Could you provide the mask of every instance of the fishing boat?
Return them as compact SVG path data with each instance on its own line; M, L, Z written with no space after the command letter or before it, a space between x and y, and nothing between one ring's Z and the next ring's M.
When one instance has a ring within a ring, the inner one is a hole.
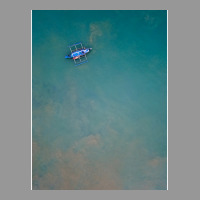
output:
M80 41L79 43L73 44L69 46L68 46L71 52L70 54L65 56L65 58L73 59L75 64L75 66L77 66L84 63L88 62L86 55L88 53L93 49L91 48L87 48L83 47L82 43Z

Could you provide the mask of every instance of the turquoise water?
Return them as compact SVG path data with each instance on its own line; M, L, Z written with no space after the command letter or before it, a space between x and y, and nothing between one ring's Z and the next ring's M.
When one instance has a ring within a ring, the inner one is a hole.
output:
M165 190L167 186L167 11L32 11L32 148L33 157L32 162L32 189L43 189L52 190L57 189L72 190L108 190L112 189L117 190ZM94 48L88 55L88 62L75 68L73 60L63 58L70 52L67 46L80 41L84 46Z

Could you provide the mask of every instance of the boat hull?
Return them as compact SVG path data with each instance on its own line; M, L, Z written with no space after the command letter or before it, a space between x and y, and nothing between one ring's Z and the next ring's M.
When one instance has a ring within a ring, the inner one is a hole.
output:
M74 52L69 55L65 56L65 58L69 58L76 59L80 58L80 57L85 55L91 51L92 49L93 48L89 48L85 49L82 49Z

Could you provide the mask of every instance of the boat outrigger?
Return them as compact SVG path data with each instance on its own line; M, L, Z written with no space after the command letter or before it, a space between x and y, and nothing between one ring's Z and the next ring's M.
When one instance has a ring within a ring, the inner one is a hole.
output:
M75 64L75 66L77 66L84 63L88 62L86 55L88 53L93 49L91 48L87 48L83 47L82 43L81 42L68 46L70 48L71 54L70 54L66 56L65 57L65 58L69 58L74 60Z

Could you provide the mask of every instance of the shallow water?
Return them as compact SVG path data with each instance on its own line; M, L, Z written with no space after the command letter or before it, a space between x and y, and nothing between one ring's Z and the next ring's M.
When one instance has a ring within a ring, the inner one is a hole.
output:
M32 11L32 113L33 117L32 126L33 154L32 171L33 189L127 189L131 190L138 189L161 190L166 189L167 183L167 57L167 11ZM67 46L80 41L87 47L94 48L88 55L88 62L75 68L73 60L63 58L70 52Z

